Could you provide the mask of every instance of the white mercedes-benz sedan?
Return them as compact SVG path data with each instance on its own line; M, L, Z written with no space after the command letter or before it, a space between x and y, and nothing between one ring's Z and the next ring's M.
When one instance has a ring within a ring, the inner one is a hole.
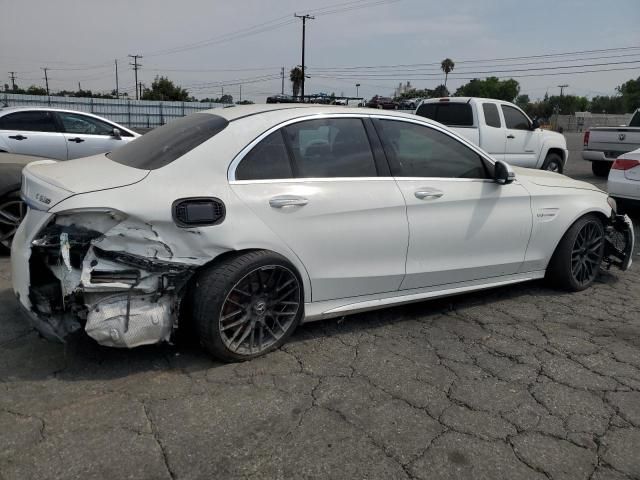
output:
M207 350L225 361L247 360L281 346L299 323L546 277L560 289L576 291L590 286L602 265L629 268L634 240L631 220L616 213L615 202L594 186L551 172L511 168L436 122L409 114L339 107L299 105L263 105L211 110L176 120L111 153L63 163L35 162L24 169L22 195L30 208L13 241L11 261L15 294L29 319L46 337L61 339L82 330L102 346L131 347L169 340L179 325L191 325Z

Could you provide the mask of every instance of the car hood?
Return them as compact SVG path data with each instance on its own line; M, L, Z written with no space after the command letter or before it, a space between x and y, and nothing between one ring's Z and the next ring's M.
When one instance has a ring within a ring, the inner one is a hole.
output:
M126 166L110 160L104 153L95 156L60 162L55 162L51 160L36 161L27 165L23 171L23 177L22 196L32 208L47 209L52 207L61 201L74 195L116 188L138 183L148 176L150 170L142 170Z
M516 179L532 183L536 185L548 187L581 189L595 191L605 193L595 186L589 183L573 179L564 175L553 172L541 170L518 167L512 167L512 168L516 174Z

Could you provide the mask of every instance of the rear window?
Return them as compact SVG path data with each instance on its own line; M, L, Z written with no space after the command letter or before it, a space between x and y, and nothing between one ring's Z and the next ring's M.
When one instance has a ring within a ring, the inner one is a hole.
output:
M640 111L637 111L633 116L629 124L630 127L640 127Z
M228 121L220 116L203 113L197 113L171 122L150 132L118 149L108 154L109 158L115 162L135 168L147 170L159 169L169 164L222 131L228 125Z
M473 126L473 114L471 105L467 103L449 102L440 102L436 103L425 103L420 106L416 112L416 114L436 121L448 126Z

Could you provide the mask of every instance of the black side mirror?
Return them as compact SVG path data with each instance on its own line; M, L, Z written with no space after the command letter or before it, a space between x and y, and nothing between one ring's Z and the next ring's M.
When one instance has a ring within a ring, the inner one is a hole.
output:
M121 133L119 129L114 127L112 130L111 135L113 137L118 140L121 139Z
M537 118L533 120L531 126L531 130L535 130L541 127Z
M512 183L515 179L515 173L512 169L510 165L502 161L497 161L494 166L494 180L499 184L504 185Z

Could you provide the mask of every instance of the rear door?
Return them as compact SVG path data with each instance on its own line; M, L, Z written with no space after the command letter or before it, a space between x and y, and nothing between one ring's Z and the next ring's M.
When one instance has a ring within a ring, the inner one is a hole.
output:
M230 171L230 183L233 190L252 211L295 252L305 266L311 279L313 301L318 301L394 291L398 290L404 276L408 236L408 227L403 197L381 156L375 155L377 138L368 132L362 117L344 117L296 121L257 140Z
M67 149L65 140L57 125L53 112L44 110L27 110L10 113L0 117L0 136L2 140L3 148L7 148L10 153L38 156L59 160L67 160Z
M459 140L435 128L406 120L378 119L375 123L394 175L406 201L410 233L410 240L407 254L406 275L401 288L405 290L489 278L518 273L524 259L532 224L530 197L526 189L516 182L508 185L499 185L492 180L492 165Z
M502 104L501 109L504 117L506 141L505 154L505 161L512 165L533 168L535 169L541 147L541 141L542 131L539 129L531 130L531 124L525 114L518 109L512 106Z
M117 137L113 135L114 125L89 116L78 113L62 112L57 112L57 115L63 128L63 133L65 141L67 145L68 157L70 159L85 157L101 153L109 152L125 144L127 141L123 135L129 135L125 132L121 132L121 136Z

